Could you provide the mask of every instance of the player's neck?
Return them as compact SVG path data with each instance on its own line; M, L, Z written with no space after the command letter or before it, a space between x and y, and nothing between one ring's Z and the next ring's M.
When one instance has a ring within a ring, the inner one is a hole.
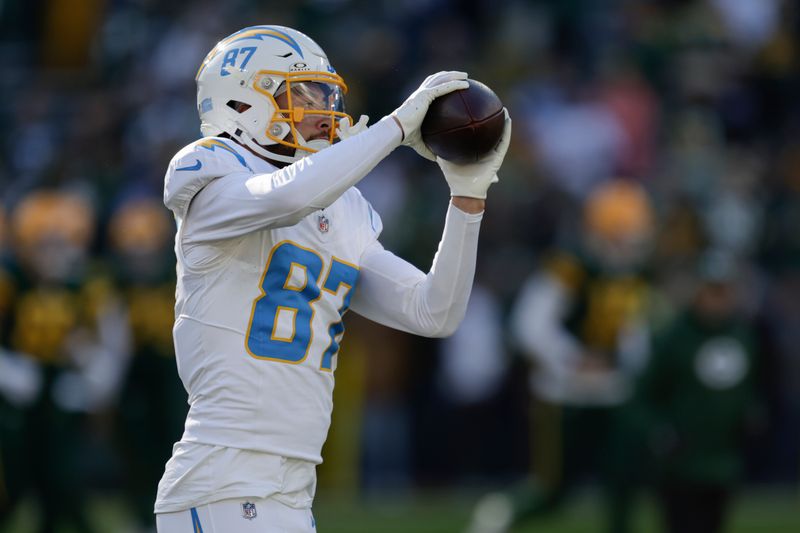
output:
M244 148L252 154L257 157L278 168L282 168L289 165L291 163L271 159L255 151L250 147L242 143L228 134L223 132L220 136L225 137L231 140ZM270 148L272 147L264 147L265 150L271 151Z

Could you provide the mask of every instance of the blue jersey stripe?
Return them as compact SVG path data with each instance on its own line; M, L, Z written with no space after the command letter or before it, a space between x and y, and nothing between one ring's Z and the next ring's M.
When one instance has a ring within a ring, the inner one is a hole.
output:
M191 533L203 533L203 530L196 508L191 508L191 512L193 532Z

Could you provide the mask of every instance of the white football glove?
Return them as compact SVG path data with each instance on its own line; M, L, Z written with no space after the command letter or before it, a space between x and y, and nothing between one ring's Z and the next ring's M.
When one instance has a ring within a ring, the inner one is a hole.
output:
M510 142L512 123L506 108L504 108L505 120L504 130L500 140L495 148L491 151L478 162L464 165L455 164L438 157L436 159L451 190L451 196L461 196L474 198L485 199L487 191L490 185L499 181L497 173L502 163Z
M397 120L403 131L403 145L410 146L422 156L435 162L436 157L424 144L421 137L420 127L431 103L438 97L460 89L465 89L469 86L466 80L468 73L455 71L443 71L427 77L422 83L419 88L412 93L401 106L394 111L391 115Z
M359 121L355 124L351 126L349 117L346 117L340 120L336 131L339 138L343 141L362 132L367 130L368 128L367 124L369 120L369 117L365 115L361 115Z

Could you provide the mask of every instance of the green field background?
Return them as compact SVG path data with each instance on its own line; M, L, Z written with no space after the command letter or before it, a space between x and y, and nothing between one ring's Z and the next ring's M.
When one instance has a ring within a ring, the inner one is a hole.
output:
M318 495L315 507L318 533L461 533L469 520L471 509L477 497L450 492L426 494L417 493L413 497L364 500L323 493ZM787 492L758 492L752 491L738 497L726 533L800 533L800 496ZM512 533L603 533L603 511L591 493L586 493L576 498L557 513L514 529ZM101 533L131 533L128 510L121 499L96 496L91 505L94 524ZM656 510L650 500L644 497L636 513L634 533L657 533L661 531ZM32 501L28 502L19 511L10 527L3 531L10 533L28 533L35 530L38 511Z

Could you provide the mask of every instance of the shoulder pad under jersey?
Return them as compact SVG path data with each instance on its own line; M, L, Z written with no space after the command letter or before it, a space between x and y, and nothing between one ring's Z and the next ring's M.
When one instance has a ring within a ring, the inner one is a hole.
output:
M371 232L374 238L378 238L383 230L383 226L381 218L374 209L369 201L364 198L361 192L356 187L352 187L347 193L352 195L358 211L368 222Z
M195 142L185 147L176 154L170 163L165 176L164 204L178 216L183 218L193 197L210 182L219 177L238 172L254 172L244 157L238 150L242 150L232 140L213 137L208 137Z

